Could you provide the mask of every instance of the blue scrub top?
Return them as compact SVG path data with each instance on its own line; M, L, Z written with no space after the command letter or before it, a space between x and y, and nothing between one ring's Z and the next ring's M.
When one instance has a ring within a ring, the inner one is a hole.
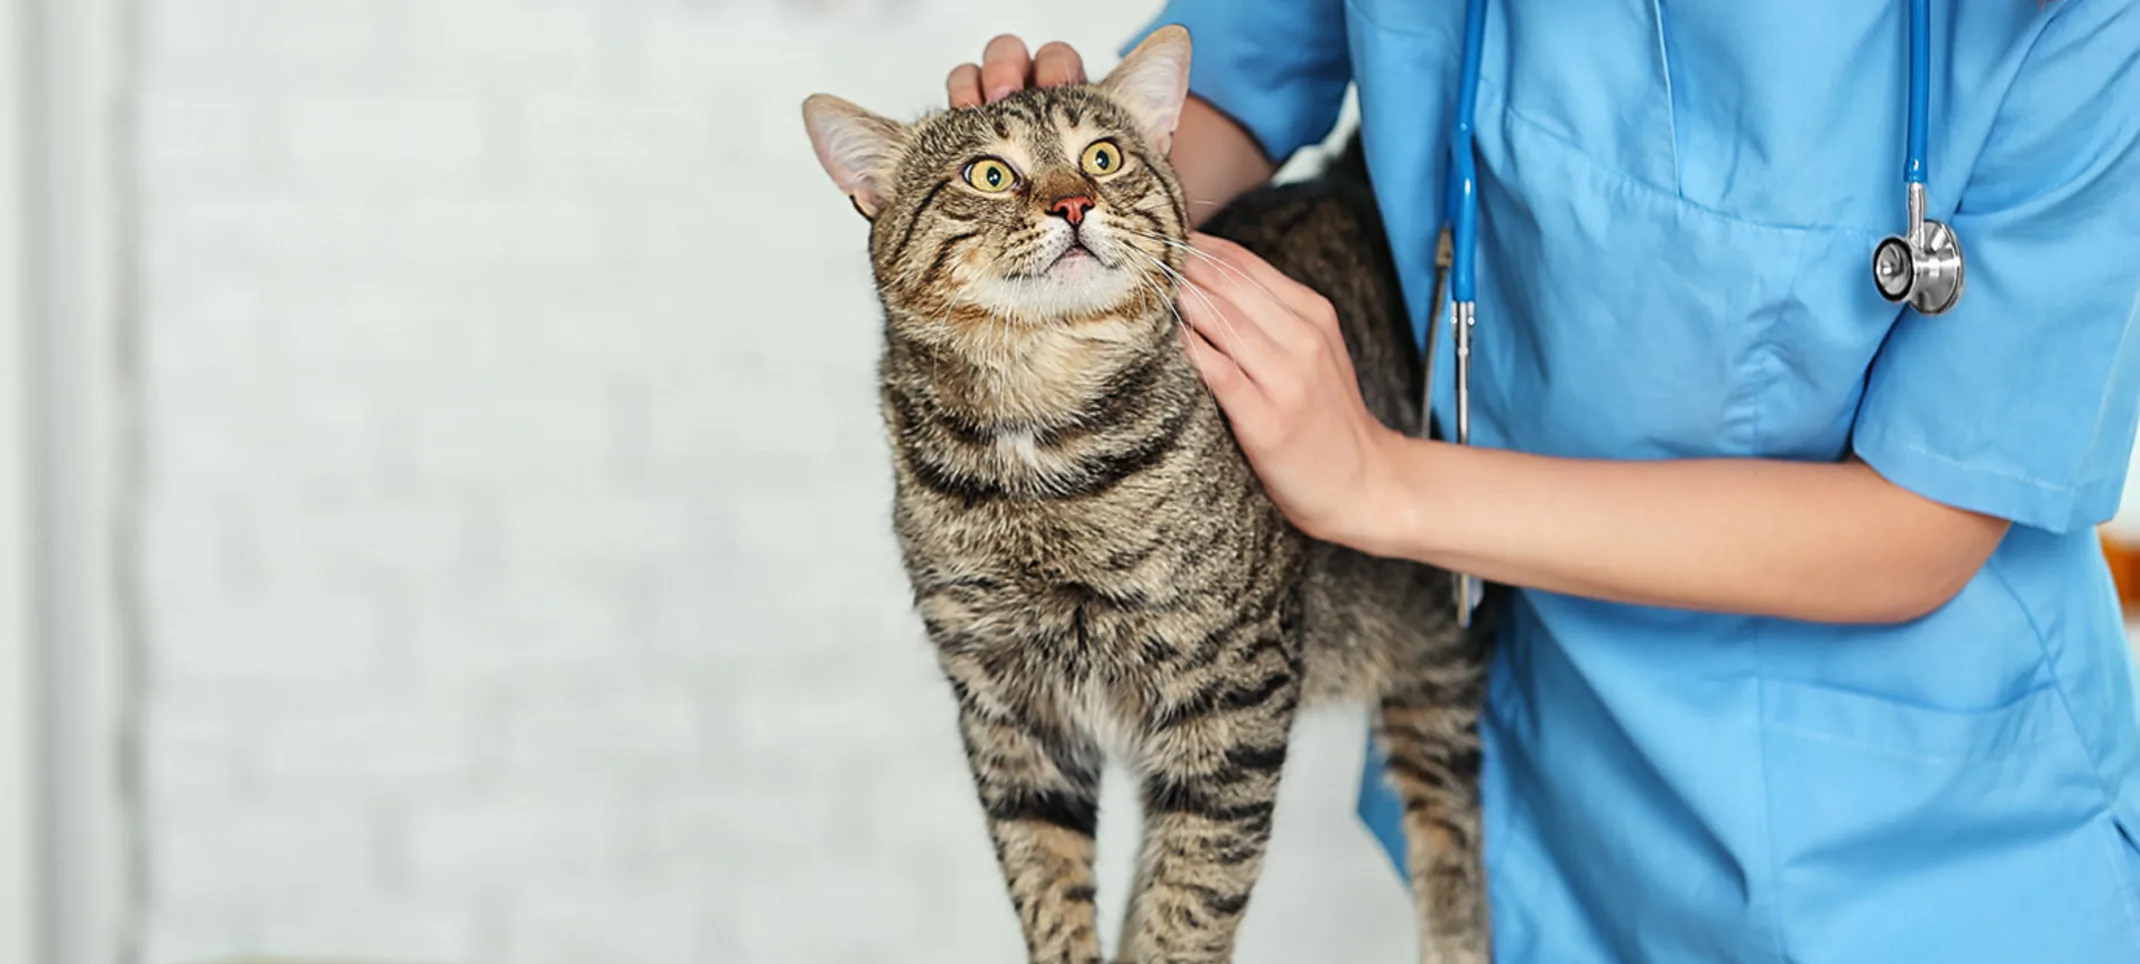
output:
M1490 676L1483 797L1497 961L1508 964L1781 962L2135 964L2140 958L2140 727L2122 621L2093 527L2117 508L2140 404L2140 62L2140 12L2131 0L1934 0L1929 212L1954 226L1967 257L1967 291L1950 314L1923 318L1882 301L1869 274L1875 241L1903 229L1907 5L1856 0L1491 0L1477 107L1481 213L1474 436L1479 444L1561 456L1637 459L1732 456L1833 461L1853 451L1889 480L1930 498L2016 523L1990 560L1949 605L1907 625L1841 626L1619 605L1530 590L1514 594ZM1195 39L1191 89L1241 121L1276 159L1326 137L1356 81L1365 143L1416 324L1424 328L1465 11L1461 0L1172 0L1156 23L1184 23ZM1389 794L1367 779L1360 807L1388 847L1399 841ZM1448 425L1454 375L1440 338L1434 411Z

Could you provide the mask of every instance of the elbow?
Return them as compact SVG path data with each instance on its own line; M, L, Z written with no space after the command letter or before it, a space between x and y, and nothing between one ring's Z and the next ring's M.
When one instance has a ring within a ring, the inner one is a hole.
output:
M1983 559L1967 565L1951 562L1910 579L1898 581L1884 599L1876 601L1862 622L1891 625L1915 621L1935 613L1954 599L1970 583L1981 568Z
M1856 621L1877 624L1897 624L1915 621L1933 614L1957 597L1977 576L2009 528L2005 521L1979 518L1955 539L1936 541L1938 549L1909 564L1898 564L1889 569L1888 578L1870 581L1884 588Z
M1857 543L1867 554L1854 569L1860 611L1846 617L1844 621L1873 624L1902 624L1928 617L1950 603L1975 579L2011 528L2011 520L1933 501L1887 481L1855 457L1850 463L1871 478L1880 480L1879 490L1886 498L1876 510L1869 510L1866 518L1876 520Z

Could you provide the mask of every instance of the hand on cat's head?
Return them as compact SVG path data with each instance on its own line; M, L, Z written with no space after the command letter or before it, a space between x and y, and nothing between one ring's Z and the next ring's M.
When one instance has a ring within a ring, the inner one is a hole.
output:
M1082 65L1068 46L1050 45L1031 61L1014 37L993 42L986 66L973 68L969 91L963 68L951 78L952 109L902 124L829 94L812 95L803 105L804 120L818 159L834 184L872 224L872 253L881 287L896 298L902 285L1005 315L1087 314L1114 306L1178 262L1170 246L1182 242L1188 229L1181 192L1165 159L1187 92L1191 45L1186 29L1173 25L1158 28L1096 84L1082 81Z
M949 105L954 108L974 107L999 101L1027 87L1051 87L1086 83L1086 76L1081 57L1072 47L1059 41L1046 44L1029 57L1025 44L1017 36L1006 34L993 39L985 46L981 64L962 64L951 72L946 83Z

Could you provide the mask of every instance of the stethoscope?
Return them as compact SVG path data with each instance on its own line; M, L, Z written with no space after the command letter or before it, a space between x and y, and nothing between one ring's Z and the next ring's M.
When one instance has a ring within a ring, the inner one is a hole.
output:
M1873 279L1880 296L1892 303L1905 303L1924 315L1936 315L1951 309L1961 297L1964 280L1963 254L1949 225L1925 218L1926 124L1930 80L1929 0L1910 0L1908 23L1909 75L1907 153L1904 177L1907 195L1908 233L1881 239L1872 254ZM1445 216L1437 246L1434 315L1429 315L1429 358L1443 300L1444 274L1455 341L1456 444L1470 445L1470 367L1476 312L1475 278L1478 206L1473 132L1487 0L1468 0L1456 114L1450 137L1452 157L1444 198ZM1467 628L1483 593L1483 584L1470 574L1458 573L1455 591L1458 622ZM1431 409L1431 381L1429 377L1425 405Z

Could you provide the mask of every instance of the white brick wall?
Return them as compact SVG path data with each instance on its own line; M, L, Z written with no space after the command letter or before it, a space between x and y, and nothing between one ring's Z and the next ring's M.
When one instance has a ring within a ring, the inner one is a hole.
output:
M148 409L143 548L147 964L262 953L432 964L800 964L861 961L1000 962L1017 958L1018 939L972 802L945 695L911 615L887 531L888 481L872 386L877 324L856 220L811 159L796 109L806 92L833 90L894 114L932 106L942 74L1001 28L1075 41L1104 66L1115 42L1156 7L1152 0L1016 0L137 0L143 395ZM1305 725L1268 875L1249 920L1243 961L1403 961L1411 955L1405 899L1350 813L1360 720L1334 716ZM1101 841L1108 921L1127 875L1131 827L1116 819ZM1106 803L1127 814L1132 791L1117 782Z

